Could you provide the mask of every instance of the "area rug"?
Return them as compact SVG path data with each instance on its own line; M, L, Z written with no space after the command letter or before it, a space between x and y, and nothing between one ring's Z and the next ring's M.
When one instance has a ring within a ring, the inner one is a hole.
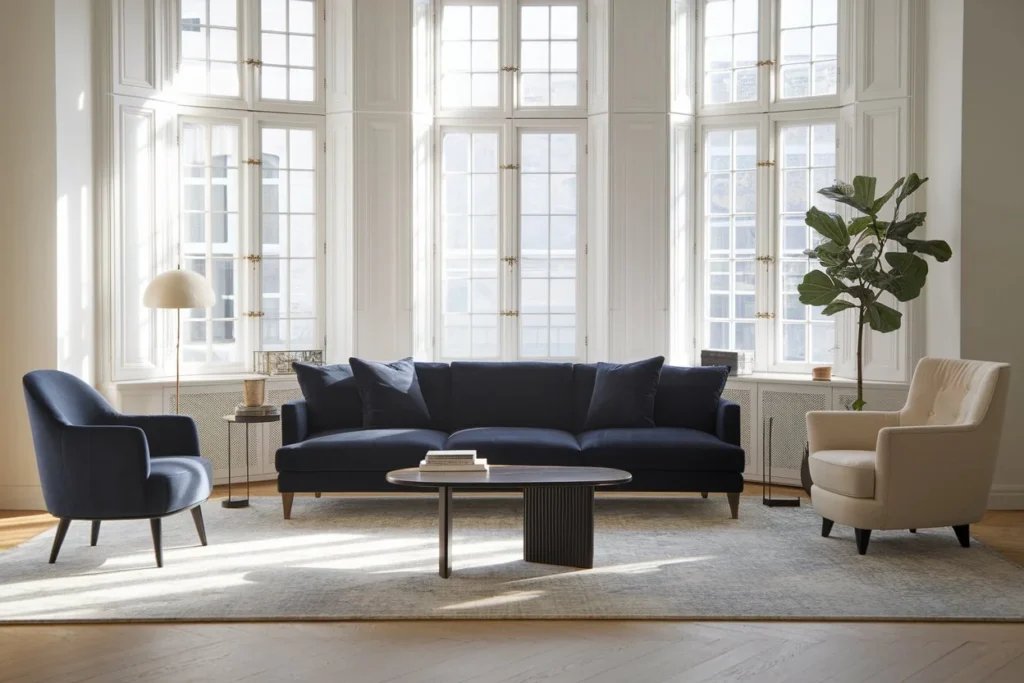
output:
M445 619L806 619L1021 620L1024 616L1024 570L976 541L969 550L960 547L951 529L874 533L868 555L857 555L852 529L836 526L830 539L820 537L820 518L809 508L769 509L755 499L743 499L739 520L731 520L725 497L599 498L596 504L595 568L587 570L528 563L522 560L522 501L516 497L456 497L454 505L454 574L447 581L437 575L437 502L432 498L296 497L292 521L283 521L278 498L254 498L249 509L225 510L215 501L203 506L210 545L201 548L189 514L164 520L164 568L155 567L147 522L104 522L97 547L89 547L89 523L73 522L56 565L47 564L52 530L0 555L0 618L1 622Z

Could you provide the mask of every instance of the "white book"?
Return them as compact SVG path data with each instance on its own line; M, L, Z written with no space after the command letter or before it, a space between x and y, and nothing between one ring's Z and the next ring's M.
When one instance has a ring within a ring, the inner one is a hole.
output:
M451 451L429 451L426 453L425 460L430 463L456 463L475 462L477 459L477 450L453 450Z
M462 471L469 472L477 472L488 471L489 468L486 460L477 460L476 462L467 464L436 464L428 463L426 460L422 460L419 467L419 471L426 472L458 472Z

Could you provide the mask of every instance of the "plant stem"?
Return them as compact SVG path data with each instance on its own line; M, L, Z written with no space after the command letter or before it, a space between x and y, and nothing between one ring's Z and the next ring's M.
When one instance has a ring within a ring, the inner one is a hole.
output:
M857 410L863 410L863 343L865 316L865 309L862 303L859 310L857 352Z

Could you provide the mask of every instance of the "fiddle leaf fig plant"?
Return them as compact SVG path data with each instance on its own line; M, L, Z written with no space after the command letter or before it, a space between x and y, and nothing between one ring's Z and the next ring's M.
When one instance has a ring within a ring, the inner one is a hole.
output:
M898 181L880 197L876 197L876 177L857 176L851 184L839 181L818 191L825 197L851 207L861 215L847 222L840 214L824 212L813 206L807 213L805 223L821 236L815 247L805 252L808 257L816 259L820 267L807 273L798 288L801 303L821 307L825 316L853 309L857 316L857 397L852 406L854 410L863 410L863 343L865 326L883 334L900 329L902 313L881 301L882 293L889 293L899 302L911 301L919 296L925 283L929 267L925 255L943 263L951 258L952 250L945 241L912 239L910 235L925 222L926 212L913 212L900 217L901 205L928 180L912 173ZM891 220L882 220L879 213L894 199Z

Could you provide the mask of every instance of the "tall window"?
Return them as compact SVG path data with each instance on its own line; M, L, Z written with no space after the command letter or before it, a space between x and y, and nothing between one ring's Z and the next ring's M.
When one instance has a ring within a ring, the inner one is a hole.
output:
M319 57L324 13L321 0L181 0L176 85L193 107L179 109L177 132L178 221L175 241L179 265L205 275L213 286L217 301L212 308L189 311L182 319L183 363L195 372L236 371L251 367L252 351L322 349L324 166L323 83Z
M586 245L582 189L586 149L585 73L584 69L585 3L574 0L534 1L443 0L439 6L437 164L437 275L435 355L443 359L576 359L585 357L586 331L583 300Z
M697 347L752 351L759 371L803 371L813 365L832 362L835 342L834 323L817 309L800 304L797 287L812 264L803 252L816 245L816 235L803 221L811 205L827 211L835 209L816 192L834 182L837 165L837 54L838 16L837 0L701 0L699 16L703 78L699 87L697 209L698 242Z

